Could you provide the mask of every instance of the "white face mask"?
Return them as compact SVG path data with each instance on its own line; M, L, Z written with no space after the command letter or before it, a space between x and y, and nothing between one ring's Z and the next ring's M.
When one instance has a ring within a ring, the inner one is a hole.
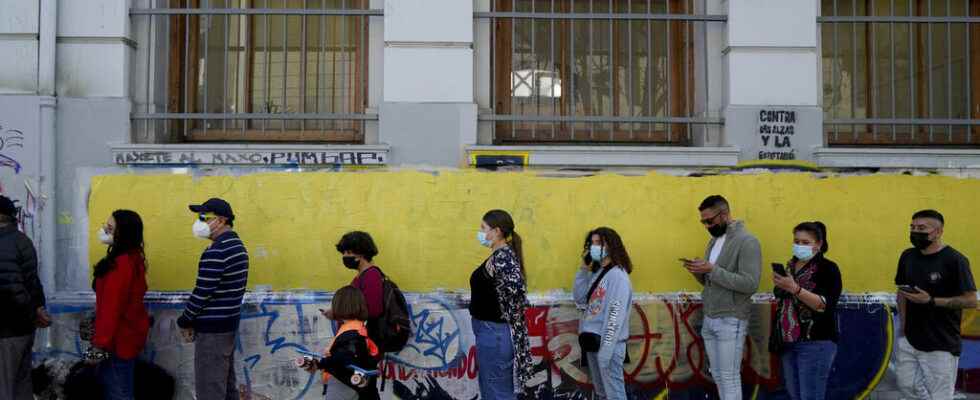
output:
M795 257L799 260L803 261L807 261L814 257L815 255L814 249L808 245L803 245L793 244L793 253Z
M105 231L105 229L99 229L98 232L98 237L100 242L106 245L112 245L113 243L113 236Z
M196 219L192 227L192 231L194 235L199 238L206 239L210 238L211 232L210 226L205 222Z

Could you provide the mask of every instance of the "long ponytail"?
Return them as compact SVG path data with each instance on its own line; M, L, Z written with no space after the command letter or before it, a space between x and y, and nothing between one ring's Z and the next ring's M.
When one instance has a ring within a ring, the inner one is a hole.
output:
M496 209L487 212L483 217L483 221L492 228L500 229L505 239L517 256L517 260L520 266L522 276L526 277L523 253L522 239L515 229L515 225L513 219L510 214L503 210Z
M520 235L514 230L511 234L509 242L517 257L518 262L520 266L522 276L526 276L523 253L522 248L522 239Z

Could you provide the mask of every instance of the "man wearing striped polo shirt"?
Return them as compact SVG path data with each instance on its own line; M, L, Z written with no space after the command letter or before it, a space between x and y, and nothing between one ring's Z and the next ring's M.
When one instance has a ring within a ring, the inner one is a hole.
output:
M235 342L240 319L242 302L247 282L249 259L247 251L239 237L232 229L235 217L229 204L221 199L213 198L200 205L191 205L190 210L198 215L193 227L194 236L213 241L203 253L199 263L196 285L183 313L177 321L185 340L195 342L195 381L196 399L201 400L239 399L236 381L234 363Z

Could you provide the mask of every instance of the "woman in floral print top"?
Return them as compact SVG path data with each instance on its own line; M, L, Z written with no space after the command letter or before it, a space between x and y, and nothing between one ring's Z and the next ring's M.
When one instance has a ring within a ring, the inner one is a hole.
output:
M516 399L518 394L523 393L532 373L532 363L525 311L529 305L526 295L526 283L524 271L521 238L515 231L513 220L507 212L500 210L493 210L484 215L477 238L481 244L492 249L492 253L473 273L470 278L472 298L469 306L475 338L481 399L493 400L500 399Z

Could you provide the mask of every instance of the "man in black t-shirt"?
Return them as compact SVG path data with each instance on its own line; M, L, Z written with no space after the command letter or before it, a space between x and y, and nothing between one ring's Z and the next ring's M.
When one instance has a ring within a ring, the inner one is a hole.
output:
M900 387L904 398L953 399L958 360L961 350L960 329L962 310L977 307L976 286L966 257L942 241L944 217L936 210L922 210L912 216L910 239L914 247L904 251L899 260L895 281L899 287L897 299L904 337L899 339L895 353L897 363L896 370Z

